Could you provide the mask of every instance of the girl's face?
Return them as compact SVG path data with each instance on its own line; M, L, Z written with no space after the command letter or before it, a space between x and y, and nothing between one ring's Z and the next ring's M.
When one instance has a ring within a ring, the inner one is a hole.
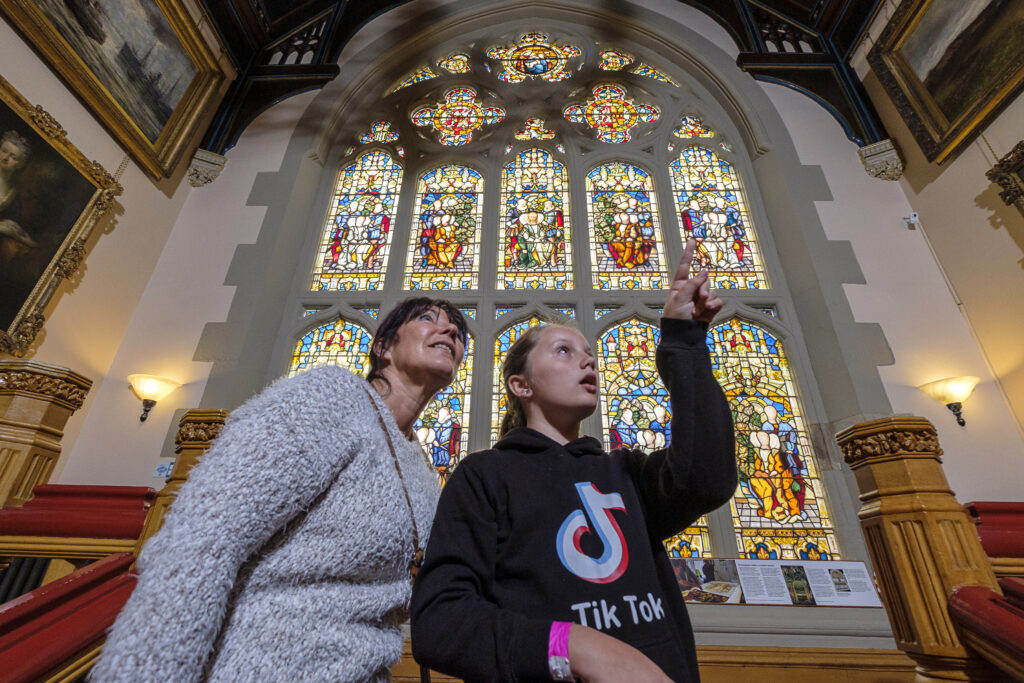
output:
M587 341L579 331L565 327L552 325L544 328L529 356L526 374L509 377L509 383L514 392L522 398L528 399L554 421L563 421L566 417L578 422L590 415L596 409L598 400L598 381L595 369L595 357Z
M431 307L402 324L393 343L382 355L401 374L420 380L425 384L436 385L437 389L443 388L453 381L464 356L465 347L456 325L450 321L444 311Z

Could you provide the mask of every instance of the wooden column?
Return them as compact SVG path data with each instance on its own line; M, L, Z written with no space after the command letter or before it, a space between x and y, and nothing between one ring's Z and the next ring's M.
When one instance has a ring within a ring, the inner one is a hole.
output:
M999 591L993 571L979 541L973 523L952 493L941 466L941 450L934 427L923 417L890 417L857 424L837 434L837 440L857 479L862 505L859 515L897 645L916 662L916 681L1003 681L1005 675L972 652L965 649L951 621L947 605L954 587L965 585L980 585Z
M162 525L165 514L176 498L177 494L191 470L220 434L226 419L230 411L213 409L191 409L180 419L178 432L175 438L177 458L167 483L159 493L147 517L145 526L139 538L134 552L137 556L146 541L159 530Z
M20 506L31 497L32 489L38 484L47 484L60 455L63 430L70 416L81 407L92 384L90 380L64 367L35 361L13 360L0 360L0 507Z

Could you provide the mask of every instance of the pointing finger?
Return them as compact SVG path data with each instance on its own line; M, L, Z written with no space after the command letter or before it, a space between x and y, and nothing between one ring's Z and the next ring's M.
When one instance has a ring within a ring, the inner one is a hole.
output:
M680 262L675 275L675 280L684 280L690 277L690 269L696 245L695 239L691 238L686 241Z

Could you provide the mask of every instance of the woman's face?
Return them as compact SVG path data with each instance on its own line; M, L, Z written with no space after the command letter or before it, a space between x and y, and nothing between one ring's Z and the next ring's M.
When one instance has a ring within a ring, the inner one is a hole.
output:
M450 321L446 313L438 308L431 307L403 323L391 345L382 355L399 375L406 376L440 389L450 384L454 379L459 366L464 358L465 347L456 325Z
M596 410L598 399L598 384L595 357L585 337L577 330L555 325L545 327L530 354L524 379L530 394L526 397L546 415L570 417L574 420L581 421Z
M23 159L22 151L20 147L10 142L3 142L0 146L0 171L7 173L12 172L22 165Z

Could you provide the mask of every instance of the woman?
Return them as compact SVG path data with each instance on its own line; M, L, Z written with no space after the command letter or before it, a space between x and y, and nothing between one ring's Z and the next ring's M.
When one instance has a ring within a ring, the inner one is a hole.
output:
M14 176L27 162L31 154L31 145L28 139L13 130L7 130L0 137L0 262L10 261L39 245L21 226L22 217L21 204L14 182Z
M139 561L139 583L111 631L92 679L100 681L292 680L315 681L385 681L403 646L399 625L407 617L411 566L418 546L425 545L436 503L437 483L417 443L410 438L414 421L434 394L452 381L465 352L466 322L458 310L444 302L415 297L399 305L381 321L370 355L370 371L366 381L337 366L320 367L280 380L233 412L221 435L182 488L159 533L147 543Z
M737 482L730 408L712 373L705 341L707 325L723 304L710 290L706 271L691 279L688 268L696 245L689 240L665 305L656 362L671 397L671 444L648 455L638 450L618 449L607 455L596 438L579 438L580 422L595 410L599 396L594 357L584 337L574 329L555 325L533 328L512 346L502 369L510 407L502 426L502 438L491 450L469 455L453 474L442 492L424 567L417 580L412 601L412 653L421 664L469 680L699 681L694 643L686 609L662 542L729 499Z

